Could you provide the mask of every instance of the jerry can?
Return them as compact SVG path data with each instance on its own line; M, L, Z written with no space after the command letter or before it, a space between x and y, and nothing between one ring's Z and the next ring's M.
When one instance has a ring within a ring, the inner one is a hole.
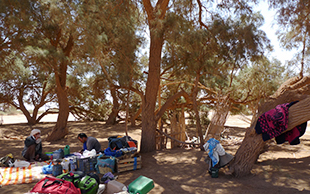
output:
M154 181L151 179L141 175L131 183L129 184L128 188L128 192L131 194L145 194L147 193L154 188Z

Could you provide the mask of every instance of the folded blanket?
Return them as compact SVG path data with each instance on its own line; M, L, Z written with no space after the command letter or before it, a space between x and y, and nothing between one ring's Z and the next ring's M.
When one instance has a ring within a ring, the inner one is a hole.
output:
M298 102L299 101L294 101L294 102L277 105L275 108L268 111L263 114L259 117L257 122L255 128L257 134L262 134L262 137L264 141L266 141L270 139L275 138L277 143L279 144L283 143L287 141L292 145L296 145L300 143L299 137L301 137L305 132L307 124L307 122L295 127L291 130L282 134L281 133L285 131L287 129L288 125L288 119L289 107Z
M50 163L50 161L45 161L43 162L36 162L27 167L1 167L0 170L0 185L2 186L16 184L20 184L36 182L40 180L46 176L45 174L42 174L42 167Z
M263 114L259 117L257 122L255 128L257 134L262 134L262 137L264 141L266 141L275 137L279 136L282 132L286 130L288 125L288 112L289 106L288 108L289 103L284 103L286 104L277 105L275 108L268 111Z

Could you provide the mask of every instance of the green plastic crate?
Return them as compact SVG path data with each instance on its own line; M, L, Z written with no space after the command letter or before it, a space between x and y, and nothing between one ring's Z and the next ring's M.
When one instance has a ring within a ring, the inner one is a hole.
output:
M129 184L128 188L128 192L131 194L145 194L147 193L154 188L154 181L151 179L141 175L135 180L131 183Z

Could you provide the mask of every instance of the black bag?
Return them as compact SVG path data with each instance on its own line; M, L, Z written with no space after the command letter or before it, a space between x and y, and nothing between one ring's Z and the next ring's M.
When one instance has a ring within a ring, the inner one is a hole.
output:
M112 150L118 150L122 148L126 148L131 147L128 145L128 141L130 141L134 142L137 147L137 141L132 139L130 136L112 136L108 138L109 142L109 146L111 149Z
M12 154L9 154L1 158L0 159L0 167L8 167L13 166L13 165L15 161L15 160Z
M108 138L109 144L109 148L110 146L111 150L118 150L122 148L125 148L127 146L127 142L123 140L124 139L120 136L112 136Z

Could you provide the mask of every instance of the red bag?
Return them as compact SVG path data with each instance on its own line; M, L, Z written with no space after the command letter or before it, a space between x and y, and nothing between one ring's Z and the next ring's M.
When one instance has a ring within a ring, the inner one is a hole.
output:
M53 177L50 177L46 176L46 177L42 179L34 186L30 192L44 193L53 194L81 194L81 193L80 189L76 188L73 183L65 180Z

